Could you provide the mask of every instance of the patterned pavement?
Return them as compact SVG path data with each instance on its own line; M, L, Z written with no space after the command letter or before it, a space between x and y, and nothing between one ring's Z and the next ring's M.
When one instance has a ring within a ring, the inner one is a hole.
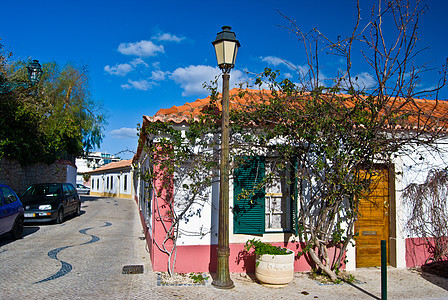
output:
M309 278L306 274L296 273L293 282L283 288L277 289L263 286L253 281L249 275L231 274L236 288L229 290L219 290L208 284L201 286L157 286L157 274L151 271L149 257L143 237L137 206L133 200L116 198L83 197L81 216L67 219L63 224L29 224L25 228L24 238L16 241L10 240L8 236L0 236L0 299L171 299L293 299L380 299L381 292L380 279L380 270L376 268L362 269L353 272L358 284L323 285ZM448 279L427 275L423 276L416 271L388 268L388 299L448 299ZM144 265L144 274L123 274L123 266Z

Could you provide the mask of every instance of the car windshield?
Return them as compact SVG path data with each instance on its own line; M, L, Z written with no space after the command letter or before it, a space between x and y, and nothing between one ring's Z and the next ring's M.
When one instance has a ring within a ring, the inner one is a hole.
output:
M23 194L23 196L47 196L49 197L58 196L62 193L57 185L39 185L37 186L30 186Z

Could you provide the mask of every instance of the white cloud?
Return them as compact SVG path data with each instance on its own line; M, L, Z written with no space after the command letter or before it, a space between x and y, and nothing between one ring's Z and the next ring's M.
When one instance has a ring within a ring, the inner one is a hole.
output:
M152 71L152 76L149 78L156 81L160 81L165 80L166 76L171 73L167 72L166 72L159 70L155 70L157 71Z
M152 37L152 39L154 39L158 41L165 41L180 42L186 38L184 37L178 37L175 35L168 33L163 33L165 34L160 33L156 36Z
M124 128L117 129L110 131L110 133L114 138L121 139L125 139L130 138L134 139L137 138L137 129L135 128L130 128L122 127Z
M239 70L233 70L231 73L229 86L231 90L232 89L235 88L238 83L246 82L250 80L249 79L245 74L245 73ZM220 90L221 88L221 86L222 80L218 80L219 84Z
M308 72L309 68L307 65L299 66L301 65L296 65L291 62L278 57L272 56L268 56L266 57L261 57L262 61L274 66L278 66L282 65L287 67L290 70L294 70L300 73L300 77L304 77ZM287 74L291 75L288 73L287 73Z
M104 70L108 73L112 75L122 76L126 76L129 72L133 71L136 67L140 65L144 65L145 67L149 67L149 65L140 58L136 58L129 63L119 64L114 65L116 66L110 66L108 65L104 67Z
M212 80L221 73L220 69L216 67L207 66L203 65L199 65L195 66L191 65L191 66L184 68L179 68L173 71L171 75L170 74L170 79L174 80L178 84L179 84L184 91L182 92L182 96L186 96L199 94L203 94L206 92L203 88L203 83Z
M361 88L370 88L375 86L376 85L376 81L372 75L367 72L363 72L363 73L358 74L353 78L351 79Z
M154 44L152 41L148 41L142 40L143 41L132 43L120 43L118 47L118 51L123 54L126 55L133 55L141 57L155 56L158 52L163 53L165 52L163 46Z
M202 87L204 82L209 82L215 79L215 77L222 73L218 67L214 67L202 65L191 66L184 68L179 68L175 70L171 73L170 78L176 83L180 85L183 90L182 96L199 95L204 95L209 94L207 90ZM241 71L237 70L233 70L231 73L229 86L231 90L234 86L235 88L235 83L247 80L246 76ZM222 82L222 80L218 80L219 86ZM220 91L222 87L218 86L218 90Z
M297 68L294 64L286 60L282 59L278 57L270 56L266 56L268 57L262 57L262 61L274 66L284 65L285 66L292 70Z
M139 65L144 65L145 67L149 67L149 65L144 61L140 58L138 58L134 59L132 62L131 60L131 64L133 67L137 67Z
M134 81L130 79L128 80L128 84L124 84L120 86L124 89L134 89L141 90L145 91L150 89L155 85L157 85L153 82L151 82L146 80L142 80Z
M112 75L123 76L127 75L127 74L133 70L133 68L130 64L124 63L126 64L118 64L112 67L108 65L104 67L104 70L108 73Z

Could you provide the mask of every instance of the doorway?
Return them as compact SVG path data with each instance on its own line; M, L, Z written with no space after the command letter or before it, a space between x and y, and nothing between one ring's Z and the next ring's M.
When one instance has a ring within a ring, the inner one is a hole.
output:
M381 240L387 240L387 260L389 264L389 208L390 204L389 181L389 172L387 168L378 168L372 176L373 176L369 194L361 199L359 203L359 214L358 219L355 225L355 230L358 234L356 241L356 267L373 267L381 265Z

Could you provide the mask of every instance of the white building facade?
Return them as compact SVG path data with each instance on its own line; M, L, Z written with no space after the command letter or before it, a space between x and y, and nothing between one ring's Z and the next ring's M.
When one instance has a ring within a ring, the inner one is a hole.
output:
M91 189L90 194L94 196L112 197L127 198L132 199L133 171L131 160L124 160L116 162L112 162L95 170L85 173L90 175Z

